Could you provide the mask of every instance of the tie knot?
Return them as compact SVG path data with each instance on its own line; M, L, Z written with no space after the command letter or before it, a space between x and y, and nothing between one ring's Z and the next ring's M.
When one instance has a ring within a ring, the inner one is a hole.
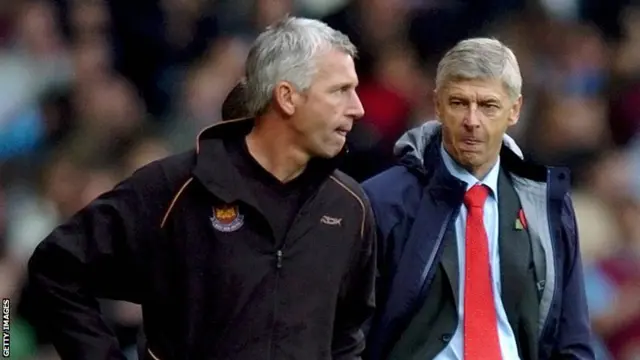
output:
M467 208L483 208L484 204L489 193L486 185L480 184L476 184L468 190L465 194L464 199L464 203Z

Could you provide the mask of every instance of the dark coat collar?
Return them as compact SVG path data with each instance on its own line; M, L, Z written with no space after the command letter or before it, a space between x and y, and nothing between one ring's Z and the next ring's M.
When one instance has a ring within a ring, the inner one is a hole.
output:
M252 118L244 118L217 123L202 130L197 138L196 149L196 161L193 174L208 190L225 202L230 203L243 199L247 193L245 183L235 166L232 162L225 146L225 139L237 137L244 137L252 130L256 120ZM341 162L347 151L346 146L339 155L330 159L314 159L309 163L307 171L312 171L319 177L325 177L333 173Z

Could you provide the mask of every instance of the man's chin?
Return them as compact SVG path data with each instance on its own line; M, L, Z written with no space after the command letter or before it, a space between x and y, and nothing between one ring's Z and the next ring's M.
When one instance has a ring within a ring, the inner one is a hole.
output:
M471 169L481 167L485 163L483 154L476 152L460 152L457 160L460 165L466 169Z
M326 148L316 152L315 157L325 159L331 159L339 155L342 150L342 147L338 148L332 148L334 147L330 148Z
M318 149L316 156L319 157L327 159L333 158L340 154L345 146L346 142L342 141L343 142L332 142L329 144L327 144L321 148Z
M325 159L331 159L339 155L340 154L340 150L337 151L333 150L331 151L327 151L323 153L318 155L318 157Z

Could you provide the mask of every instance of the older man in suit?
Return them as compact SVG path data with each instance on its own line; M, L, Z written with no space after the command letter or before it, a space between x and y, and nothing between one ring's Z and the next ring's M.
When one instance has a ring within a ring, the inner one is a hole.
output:
M524 160L516 144L504 135L507 129L518 122L522 101L521 91L522 81L516 57L508 47L493 39L480 38L462 41L445 55L437 68L435 101L439 122L429 123L408 133L397 145L397 154L403 163L365 182L364 186L373 206L379 233L379 271L377 311L369 331L368 358L372 360L465 359L477 360L514 359L593 359L575 216L569 193L570 183L567 171L533 164Z

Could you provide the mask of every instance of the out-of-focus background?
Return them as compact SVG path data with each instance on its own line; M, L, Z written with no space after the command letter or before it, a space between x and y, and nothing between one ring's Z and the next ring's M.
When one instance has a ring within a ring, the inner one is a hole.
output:
M21 319L19 302L25 264L36 244L58 224L139 167L155 159L190 148L199 129L220 120L221 102L243 73L244 59L256 33L286 13L315 17L348 34L362 52L357 64L361 82L359 92L367 114L350 136L352 156L343 169L361 181L390 165L392 144L405 129L434 118L431 99L435 66L445 50L467 36L493 35L514 48L524 79L524 111L520 124L510 132L529 155L547 164L570 166L574 175L574 200L578 216L590 309L601 359L640 359L640 135L640 8L627 0L138 0L0 0L0 296L12 299L11 359L57 359L57 355L45 339ZM131 359L135 359L136 331L141 318L138 306L105 301L103 307Z

